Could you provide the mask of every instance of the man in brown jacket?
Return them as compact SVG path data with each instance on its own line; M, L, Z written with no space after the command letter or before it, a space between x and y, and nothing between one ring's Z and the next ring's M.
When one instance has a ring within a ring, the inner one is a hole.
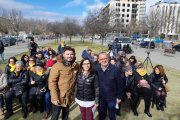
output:
M64 50L62 55L57 57L57 63L52 67L49 78L49 87L51 95L51 101L53 104L52 116L51 120L58 120L59 115L61 110L62 110L62 120L68 120L69 111L69 107L73 101L74 99L74 95L73 97L74 91L75 83L77 73L79 66L75 61L75 51L74 49L70 47L66 47Z

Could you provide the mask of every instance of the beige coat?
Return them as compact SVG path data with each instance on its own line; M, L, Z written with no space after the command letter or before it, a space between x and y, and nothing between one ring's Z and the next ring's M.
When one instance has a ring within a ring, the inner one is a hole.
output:
M78 71L79 65L76 63L75 63L71 66L64 66L64 64L60 61L53 65L53 66L50 73L49 80L49 88L51 95L51 102L59 100L60 102L60 106L67 107L65 106L70 106L74 100L74 91L76 80L76 76Z
M3 74L0 74L0 94L2 94L6 91L4 91L7 86L7 75L5 73L1 73Z

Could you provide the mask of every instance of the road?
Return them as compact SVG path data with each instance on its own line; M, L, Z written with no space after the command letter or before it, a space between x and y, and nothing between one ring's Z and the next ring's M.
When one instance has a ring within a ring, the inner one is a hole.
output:
M29 51L28 50L27 45L29 44L27 42L25 43L20 42L18 46L17 45L9 47L5 47L4 56L5 54L5 59L9 59L8 58L19 54L25 52ZM46 40L42 41L36 41L36 43L40 46L44 45L48 43L54 42L54 40Z
M159 64L169 67L179 70L180 70L180 52L176 52L173 56L173 54L168 54L170 53L164 54L164 52L163 51L158 49L154 49L148 50L144 48L141 48L137 47L139 48L134 47L133 51L134 50L133 56L134 55L143 59L145 59L147 56L147 51L150 51L150 60L155 63L158 64Z

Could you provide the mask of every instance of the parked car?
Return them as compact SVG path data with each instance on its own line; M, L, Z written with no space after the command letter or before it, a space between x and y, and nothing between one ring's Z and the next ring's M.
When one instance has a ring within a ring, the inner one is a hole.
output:
M178 45L173 46L173 50L174 48L175 50L180 52L180 44L176 44Z
M155 43L151 41L152 42L146 41L144 42L143 42L139 44L140 46L140 47L144 48L148 48L148 47L150 43L150 49L154 49L155 47Z
M11 37L9 38L2 38L2 41L5 47L10 45L11 46L16 44L16 39Z
M117 53L120 51L124 51L126 54L131 53L132 53L132 44L130 38L126 37L118 37L120 38L115 38L115 39L112 43L112 44L107 45L112 48L113 52L114 50L116 54Z

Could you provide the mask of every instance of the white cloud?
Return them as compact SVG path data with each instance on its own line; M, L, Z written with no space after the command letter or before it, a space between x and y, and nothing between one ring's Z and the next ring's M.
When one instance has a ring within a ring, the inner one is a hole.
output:
M87 17L89 11L91 11L101 9L105 6L105 3L101 2L101 0L94 0L94 3L90 5L87 5L85 11L82 12L82 13L81 19L83 19Z
M3 8L7 9L11 9L14 8L12 9L23 10L28 10L33 9L44 8L39 6L34 6L30 4L26 4L21 2L18 2L14 0L0 0L0 7Z
M86 10L90 11L96 9L100 9L104 7L106 5L104 3L99 0L94 0L95 2L95 3L86 7Z
M66 3L64 7L71 7L81 5L83 5L81 4L86 5L87 4L85 0L71 0L70 2Z

